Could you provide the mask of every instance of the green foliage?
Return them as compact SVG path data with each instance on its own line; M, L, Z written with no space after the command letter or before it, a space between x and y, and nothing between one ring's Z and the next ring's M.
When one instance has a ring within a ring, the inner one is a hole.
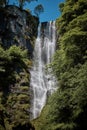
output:
M16 0L19 2L19 6L22 10L24 5L26 1L27 2L29 3L33 1L38 1L36 0Z
M53 62L51 64L52 69L53 67L53 72L55 75L58 81L58 90L50 97L49 98L47 104L44 108L42 112L40 117L33 121L34 126L35 124L36 130L79 130L86 129L87 127L87 0L66 0L66 2L61 4L60 6L61 14L60 18L56 21L57 33L59 36L59 38L57 42L57 47L58 47L54 56Z
M1 46L0 49L0 62L1 60L0 65L0 86L9 86L10 83L15 82L15 74L18 68L20 69L24 68L27 72L28 67L27 66L27 51L24 50L24 52L20 47L12 46L7 50L4 50Z
M63 11L64 3L60 3L59 6L61 13Z
M2 7L8 5L9 1L10 0L0 0L0 7Z
M24 125L27 123L29 123L29 111L28 111L30 107L29 100L29 74L28 70L31 65L31 61L29 61L28 54L26 50L21 49L21 48L14 45L9 48L10 49L4 50L0 45L0 129L4 130L6 126L6 130L12 130L13 127L15 127L20 124L23 125Z
M5 130L5 128L0 125L0 130Z
M62 74L61 76L61 80L59 84L61 86L49 99L47 104L43 110L40 117L34 121L34 124L36 128L36 130L45 130L43 129L50 130L76 130L84 128L86 128L86 124L87 118L86 119L87 110L86 112L87 102L87 92L86 94L87 88L87 62L83 65L79 65L79 66L75 68L71 68L68 72Z
M4 1L2 0L0 0L0 7L4 6Z
M34 14L35 12L36 16L39 16L41 12L42 14L44 11L44 9L42 5L40 4L36 6L34 10Z

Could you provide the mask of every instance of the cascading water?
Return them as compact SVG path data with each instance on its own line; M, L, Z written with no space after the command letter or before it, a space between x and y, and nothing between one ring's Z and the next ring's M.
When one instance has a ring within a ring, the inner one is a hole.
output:
M55 31L55 22L49 22L47 23L43 23L39 25L38 32L38 36L36 40L33 56L34 56L33 61L33 66L30 72L31 73L31 77L30 84L33 94L32 104L31 111L31 119L34 119L38 117L40 113L46 102L47 96L52 93L55 89L55 77L51 74L49 73L50 69L49 67L47 72L45 68L46 66L46 65L50 63L53 55L55 51L55 38L56 40Z

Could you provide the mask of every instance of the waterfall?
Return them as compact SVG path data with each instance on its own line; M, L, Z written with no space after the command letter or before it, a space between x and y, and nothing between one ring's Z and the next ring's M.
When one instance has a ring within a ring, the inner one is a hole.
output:
M50 73L51 69L49 67L47 72L46 69L45 70L47 64L51 63L52 57L55 51L55 44L56 40L54 39L56 39L55 32L55 22L48 22L46 23L42 23L39 25L38 32L38 36L36 40L35 45L33 56L33 66L30 72L31 75L30 84L32 90L33 96L31 108L31 119L33 119L37 118L40 114L40 113L46 102L47 98L48 95L52 93L56 89L55 86L55 77L51 74Z

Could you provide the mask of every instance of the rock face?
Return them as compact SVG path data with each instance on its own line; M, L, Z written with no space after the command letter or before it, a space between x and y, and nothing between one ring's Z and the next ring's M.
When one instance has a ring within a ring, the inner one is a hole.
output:
M3 63L2 65L3 62L5 67L6 65L5 59L3 59L4 55L3 50L2 52L1 45L6 51L4 52L8 51L11 46L13 47L12 45L20 46L22 50L21 54L26 48L28 51L28 56L26 56L26 65L25 67L22 63L24 62L20 62L19 59L17 60L14 54L18 54L17 49L17 47L14 51L11 58L15 57L13 58L15 59L11 62L12 64L14 60L14 62L19 64L19 67L17 67L17 64L15 67L7 65L8 71L11 70L11 67L15 75L15 80L10 83L8 84L10 85L5 84L5 87L3 88L4 85L1 82L2 82L0 79L0 126L0 130L34 130L34 128L31 124L29 120L30 110L29 112L30 106L30 101L29 76L30 78L29 68L32 64L31 60L32 56L33 49L35 40L37 35L38 26L39 22L38 18L33 16L28 12L24 10L20 10L18 7L14 6L7 6L4 8L0 8L0 49L0 54L3 53L2 55L3 55L0 60L0 74L4 82L6 82L7 79L7 76L5 81L5 77L1 74L4 73L4 75L9 74L6 73L7 71L5 71L3 72ZM13 79L13 77L11 77L11 72L9 76ZM6 89L9 88L8 90Z
M28 11L22 10L21 11L18 7L11 5L13 6L6 6L5 8L1 8L0 11L0 39L3 44L3 45L5 48L9 47L14 44L17 44L15 45L20 46L24 48L27 48L32 55L33 47L34 42L36 35L37 37L37 27L39 22L37 17L32 16Z

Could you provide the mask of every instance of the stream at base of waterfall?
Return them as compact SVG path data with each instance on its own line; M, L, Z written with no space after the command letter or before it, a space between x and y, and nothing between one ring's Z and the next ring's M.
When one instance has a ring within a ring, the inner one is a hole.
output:
M31 70L30 71L31 76L30 83L31 88L32 92L31 106L30 113L31 111L31 119L33 119L37 118L40 114L42 109L46 103L47 97L51 94L56 90L56 80L54 75L49 72L51 72L51 68L48 68L48 70L46 70L46 64L47 66L50 62L51 63L54 52L55 52L56 36L55 21L51 21L53 22L49 22L41 23L38 28L38 35L35 44L35 46L33 54L33 65Z

